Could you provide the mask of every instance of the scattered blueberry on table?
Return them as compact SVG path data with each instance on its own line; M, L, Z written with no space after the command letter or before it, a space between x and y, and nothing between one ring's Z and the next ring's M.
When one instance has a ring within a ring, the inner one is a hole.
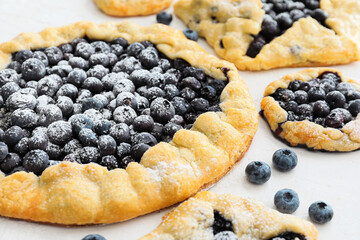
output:
M81 239L84 240L106 240L106 238L98 234L90 234L88 235Z
M171 23L173 19L172 14L169 13L165 11L163 11L161 12L156 15L156 19L158 23L161 23L166 25L170 25L170 23Z
M292 150L288 149L284 148L286 149L280 149L276 151L273 155L272 160L274 167L280 171L285 172L289 171L295 168L297 164L298 160L297 155Z
M283 213L291 214L295 212L298 208L300 203L299 200L298 194L293 190L291 189L281 189L283 190L279 190L275 195L274 199L274 203L278 211L282 212Z
M187 30L183 30L184 35L190 40L197 41L199 37L197 32L190 29L185 29Z
M254 161L250 163L249 163L246 168L245 171L247 178L251 183L258 184L263 184L269 180L271 175L271 170L270 166L266 163L261 161Z
M329 222L333 217L334 213L332 207L324 202L320 201L319 201L310 205L308 212L309 212L309 215L312 221L319 224L323 224Z

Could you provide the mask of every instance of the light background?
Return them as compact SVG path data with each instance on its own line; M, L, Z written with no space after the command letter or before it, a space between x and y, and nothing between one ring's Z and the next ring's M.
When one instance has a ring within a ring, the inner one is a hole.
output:
M271 165L271 158L274 151L287 146L272 135L265 121L261 118L258 131L248 152L240 163L226 176L210 190L219 193L230 193L259 200L269 207L273 209L273 198L276 192L283 188L292 188L298 193L300 200L300 206L295 215L308 220L308 208L312 202L322 200L332 205L335 213L332 221L322 226L316 225L319 232L319 239L339 239L346 240L359 239L360 229L360 209L359 205L360 195L360 173L360 152L344 153L332 153L316 152L298 148L291 148L298 154L299 162L297 167L289 173L283 173L273 170L271 179L265 185L259 186L248 183L245 177L244 169L249 162L256 160L265 161ZM40 31L45 28L60 26L82 20L89 20L99 24L105 21L122 21L126 19L108 17L99 11L91 0L0 0L0 42L8 41L22 32ZM22 239L33 240L37 239L66 240L79 240L86 235L92 233L103 234L108 240L123 239L136 239L152 231L161 221L162 216L172 208L161 211L137 218L126 222L102 226L70 227L55 226L8 219L0 217L0 239ZM269 83L278 79L288 73L298 72L301 68L292 68L262 72L239 72L248 85L258 110L264 89ZM336 67L349 77L360 80L360 63L354 63L349 65ZM156 22L154 14L153 16L132 18L127 19L142 25L148 25ZM171 26L183 30L186 26L175 16ZM214 53L204 40L198 42L209 52Z

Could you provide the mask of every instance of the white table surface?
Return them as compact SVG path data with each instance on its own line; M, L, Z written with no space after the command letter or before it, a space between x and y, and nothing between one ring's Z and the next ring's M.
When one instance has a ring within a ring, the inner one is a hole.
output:
M261 118L258 131L248 152L240 163L210 190L219 193L230 193L259 200L269 207L273 209L273 198L276 192L283 188L292 188L298 193L300 200L300 206L295 215L308 220L308 208L312 202L321 200L333 206L334 212L334 217L332 221L324 225L316 225L319 232L319 239L334 239L348 240L359 239L360 231L360 209L359 205L360 195L360 176L359 172L360 164L360 152L344 153L333 153L315 152L300 148L291 148L297 153L299 161L297 167L289 173L283 173L273 170L271 179L265 184L260 186L254 185L247 182L244 171L247 164L252 161L257 160L265 161L271 165L271 158L274 151L287 146L272 135L266 122ZM99 11L91 0L0 0L0 43L9 40L22 32L40 31L47 27L60 26L82 20L88 20L97 23L108 21L123 21L124 19L110 17ZM35 240L40 239L63 240L79 240L86 235L92 233L101 234L109 240L122 239L136 239L152 231L161 221L162 216L172 208L164 210L121 223L97 226L73 227L54 226L4 218L0 217L0 239L12 240L17 239ZM278 79L285 74L298 71L302 69L293 68L252 73L248 72L239 72L248 85L258 110L260 110L260 103L264 89L269 83ZM360 80L360 62L336 67L349 77ZM128 18L126 19L144 25L155 23L155 15L146 17ZM171 26L181 29L186 27L175 15ZM204 40L198 42L209 52L214 53Z

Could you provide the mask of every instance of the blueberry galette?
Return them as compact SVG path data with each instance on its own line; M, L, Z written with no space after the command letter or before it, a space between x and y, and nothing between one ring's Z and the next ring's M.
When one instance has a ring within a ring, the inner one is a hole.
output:
M85 21L59 28L50 28L38 33L23 34L11 41L0 45L0 65L7 68L0 71L1 129L0 134L0 215L37 221L65 224L85 224L118 222L151 212L174 204L187 198L206 186L219 180L245 154L257 129L258 115L246 85L239 76L235 66L208 54L195 42L187 40L181 32L160 24L144 28L130 23L110 23L98 25Z
M360 83L350 79L345 78L342 73L334 69L319 68L305 70L298 73L288 75L279 80L272 83L267 87L261 105L263 115L267 120L273 132L279 137L284 139L292 145L305 145L309 148L326 150L327 151L352 151L360 148Z
M253 240L316 240L318 234L316 229L311 223L291 215L283 214L268 208L256 201L231 195L220 195L209 192L202 192L186 201L166 215L161 223L155 231L140 239L145 240L155 239L168 240L244 240L250 239Z
M171 5L172 0L94 0L97 6L105 13L112 16L117 16L121 17L126 16L132 16L149 15L157 13L167 8Z
M360 56L359 48L360 40L360 2L355 0L236 0L180 0L175 5L175 13L192 29L198 32L200 36L205 37L208 42L215 50L218 55L227 60L234 63L239 70L263 70L280 67L309 66L319 66L349 63L358 60Z

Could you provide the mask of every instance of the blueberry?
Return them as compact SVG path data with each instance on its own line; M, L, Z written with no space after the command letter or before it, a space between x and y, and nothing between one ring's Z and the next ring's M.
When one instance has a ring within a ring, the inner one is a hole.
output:
M72 102L71 98L64 96L59 96L56 103L57 107L61 110L63 117L68 117L73 111L74 106L73 105L73 100Z
M30 151L24 156L23 161L23 167L28 171L33 172L38 175L39 175L45 170L49 163L49 157L45 151L41 150L34 150Z
M133 126L134 130L138 132L151 132L153 128L154 124L154 121L152 117L147 115L141 115L134 119Z
M156 15L156 19L158 23L163 23L161 24L169 25L171 23L172 19L172 14L171 14L167 12L163 11L161 12Z
M144 68L150 69L159 65L159 58L157 52L154 51L149 48L145 48L147 49L142 50L139 55L138 57L140 62L141 62L142 66L146 67Z
M56 94L57 97L64 96L66 96L72 99L73 100L77 97L78 93L78 89L72 84L64 84L64 85L60 87L60 88Z
M104 67L103 65L98 65L100 64L96 65L91 68L86 72L88 77L94 77L100 79L101 79L106 75L109 73L109 69Z
M175 69L180 70L182 70L187 67L191 65L186 61L180 58L175 58L174 61L174 65Z
M286 172L291 170L295 168L297 164L298 161L297 156L292 150L288 149L279 149L273 154L272 161L275 168L283 172Z
M115 95L116 96L121 93L124 92L131 92L131 93L135 92L135 86L132 81L131 81L127 79L122 79L118 81L117 81L115 85L114 84L113 92Z
M311 105L307 104L303 104L299 105L297 110L297 114L302 116L306 118L307 117L311 117L313 114L313 107Z
M354 90L353 86L349 83L345 82L343 82L339 83L336 87L336 90L341 92L342 94L346 95L346 93L352 90Z
M310 205L308 212L309 212L309 215L312 221L319 224L323 224L329 222L333 217L334 213L332 207L324 202L320 201L319 201Z
M302 90L298 90L294 92L295 97L295 101L299 104L303 104L308 103L308 96L307 92L306 92Z
M305 2L304 2L307 8L312 9L318 9L320 6L319 0L305 0Z
M150 147L149 145L142 143L138 143L140 144L136 144L131 147L131 156L136 162L140 162L141 159L143 155Z
M90 44L94 49L96 54L97 53L110 53L111 50L109 45L106 42L102 41L95 41Z
M350 102L349 108L348 108L350 112L353 115L351 116L357 117L357 116L360 112L360 99L356 99L356 100Z
M310 84L307 82L302 82L300 85L299 91L300 90L302 90L308 92L310 88Z
M8 148L7 144L3 143L5 142L0 142L0 162L3 161L8 154L9 152L8 153Z
M281 28L285 30L291 27L293 23L293 20L289 13L285 12L283 12L276 16L276 20L278 24Z
M238 238L234 232L230 231L223 231L218 233L214 236L214 240L238 240Z
M128 45L129 45L127 40L123 38L115 38L112 42L113 44L117 44L121 45L124 49L128 47Z
M117 160L115 156L111 155L106 155L108 156L103 156L100 162L100 165L106 167L109 171L114 169L119 168L119 165Z
M3 173L8 173L12 171L12 170L20 165L22 161L19 155L15 153L9 153L3 161L1 162L0 167L1 171L5 172Z
M98 144L98 140L96 135L92 130L87 128L83 128L79 133L79 139L83 146L96 146Z
M33 136L29 138L28 145L29 149L32 150L38 149L45 150L47 150L46 149L48 145L48 138L46 134L36 133L38 134L33 134Z
M117 148L117 155L119 158L123 158L131 153L131 144L125 143L120 143L118 147Z
M88 70L89 66L89 62L86 60L80 57L73 57L69 59L69 62L68 62L71 67L75 69L76 68L78 68L84 70Z
M313 113L315 117L325 117L330 114L330 107L325 101L321 100L315 102L313 108Z
M156 122L163 123L167 123L170 119L174 117L175 113L175 109L171 102L166 99L162 98L157 98L151 103L150 108L150 112L151 116Z
M21 63L20 63L16 61L11 61L7 66L6 68L10 70L13 70L17 73L21 73Z
M124 48L119 44L112 44L111 47L111 53L112 53L119 57L124 53Z
M195 78L200 81L204 80L206 76L205 72L202 69L190 66L189 67L185 67L182 72L183 73L183 77L191 77ZM195 88L198 89L199 89L199 87Z
M213 211L214 217L214 221L211 227L213 231L213 234L216 235L221 232L231 231L232 232L234 231L232 222L231 221L226 219L219 211L215 210Z
M291 90L287 89L285 89L279 88L279 90L278 88L274 94L274 96L277 101L281 101L285 102L295 100L295 95Z
M125 123L129 125L131 125L136 117L137 117L135 110L128 106L120 106L116 108L113 113L113 118L116 123Z
M163 129L163 134L166 136L173 137L176 132L182 129L182 126L178 124L171 122L170 122L166 124L165 125Z
M183 89L180 92L180 96L185 99L189 101L190 101L196 97L196 92L193 90L187 87Z
M341 92L337 91L332 91L326 95L326 101L332 109L336 108L340 108L344 107L345 103L346 103L346 99L344 95Z
M37 92L39 96L42 95L46 95L52 97L55 95L60 88L62 84L61 80L59 77L55 77L55 75L51 75L47 76L38 81L37 88Z
M254 39L251 43L248 49L247 50L246 55L252 58L255 58L259 53L263 47L266 43L266 39L263 36L259 35L254 38Z
M101 65L105 67L106 67L110 64L110 60L108 55L103 53L98 53L90 56L89 61L90 66Z
M19 85L14 82L8 82L1 87L0 92L4 102L5 101L6 101L9 96L16 92L20 90L20 89Z
M45 106L40 110L40 114L39 119L38 121L39 125L47 127L48 126L52 123L58 121L63 120L63 117L61 109L57 106L53 104L50 104Z
M28 108L29 109L34 109L36 105L36 99L33 95L29 94L24 94L19 91L20 92L16 92L9 96L5 104L7 108L12 110Z
M146 132L141 132L143 133L139 133L133 137L132 142L133 145L139 144L143 143L149 145L149 146L153 146L157 144L157 141L155 137L151 134Z
M45 150L48 155L50 159L56 160L61 158L63 153L63 151L61 147L57 145L53 144L50 142L48 142L48 144L46 148L46 150Z
M334 81L328 79L324 79L320 81L320 87L324 89L326 93L327 93L334 91L336 89L336 85Z
M333 113L337 113L341 115L344 121L344 125L345 124L351 121L352 120L352 116L350 112L347 110L343 108L335 108L337 109L333 109L330 113L330 114Z
M269 165L264 162L260 161L255 161L248 164L245 171L247 178L251 183L258 184L263 184L269 180L271 175L271 169Z
M64 53L72 53L74 49L73 45L69 43L64 43L66 44L62 44L59 46L57 47Z
M140 52L146 48L140 43L136 42L128 46L127 51L127 52L130 56L134 56L135 57L139 56Z
M45 76L46 72L45 66L41 60L34 58L30 58L23 63L21 67L21 71L23 79L24 79L27 81L34 80L38 80Z
M81 143L77 139L73 139L71 140L64 145L63 150L65 154L69 154L74 153L81 149L82 147Z
M302 11L298 9L294 9L290 11L290 14L291 18L294 22L297 21L302 18L305 17L305 13Z
M339 112L332 112L326 117L325 122L326 126L334 128L340 128L342 127L344 123L344 119L341 113Z
M81 239L84 240L105 240L107 239L102 236L98 234L90 234Z
M45 53L40 51L35 51L33 54L33 58L40 59L38 60L42 61L46 68L49 64L49 62L47 57Z
M134 109L136 109L137 105L137 102L136 98L133 93L127 92L122 92L118 94L116 98L116 105L119 106L128 106Z
M201 98L196 98L194 99L193 99L190 103L193 108L194 109L196 110L194 111L205 111L207 110L209 106L209 102L205 99Z
M197 41L199 37L197 32L190 29L185 29L187 30L183 30L183 34L186 35L184 36L190 40Z
M226 86L226 82L222 80L218 79L210 79L209 81L208 79L208 84L214 88L216 91L218 95L219 93L219 96L225 87Z
M11 146L16 144L23 136L23 130L18 126L13 126L9 128L4 132L4 136L3 141L7 144Z
M72 139L72 127L70 124L70 123L63 121L57 121L50 124L47 130L47 135L52 143L59 145L63 145Z
M78 87L80 87L83 83L87 77L86 72L83 70L78 68L74 68L68 75L67 78L67 82L72 84Z
M72 71L72 67L71 66L66 64L66 65L55 66L50 69L48 69L48 73L51 74L55 74L61 77L62 78L66 78L71 71Z
M16 109L11 115L11 123L14 125L21 127L21 128L32 127L36 125L38 118L36 114L33 110L29 109Z
M274 199L274 203L278 211L280 211L282 213L292 214L293 213L298 209L299 205L299 200L298 196L296 192L290 189L281 189L283 190L279 190L275 195Z
M110 136L111 136L118 142L116 143L129 142L130 140L130 131L128 125L127 125L124 123L114 124L110 129Z
M73 115L69 120L70 124L71 122L72 129L76 135L77 134L81 131L82 128L87 128L91 129L94 127L94 123L90 118L83 114L75 114L77 115Z
M135 86L138 87L140 87L146 85L147 79L151 78L151 74L148 70L140 69L138 70L136 70L131 73L130 78Z
M295 92L295 91L299 90L302 82L299 80L295 80L291 82L290 83L288 87L289 90L290 88L290 90Z
M15 58L16 61L20 63L22 63L33 56L33 52L29 50L20 50L20 51L16 53Z
M360 99L360 92L359 92L355 90L351 90L347 92L346 94L346 98L348 101L357 100L355 99Z
M48 59L49 64L51 65L55 65L60 61L63 59L63 53L59 48L55 47L49 47L44 50L44 52L46 55Z
M187 87L194 90L199 90L201 87L201 83L194 77L188 77L184 78L181 82L180 85L182 88Z
M99 121L95 122L94 129L96 133L96 134L101 135L103 135L109 133L111 126L111 122L108 120L104 120L106 119Z
M275 36L276 36L280 34L280 29L278 23L269 15L265 14L263 20L262 25L262 29L261 33L267 37L268 39L272 39L274 35Z
M94 54L95 52L95 50L93 46L88 43L84 42L81 42L76 45L75 53L75 57L76 56L80 57L86 60L88 60L90 56Z

